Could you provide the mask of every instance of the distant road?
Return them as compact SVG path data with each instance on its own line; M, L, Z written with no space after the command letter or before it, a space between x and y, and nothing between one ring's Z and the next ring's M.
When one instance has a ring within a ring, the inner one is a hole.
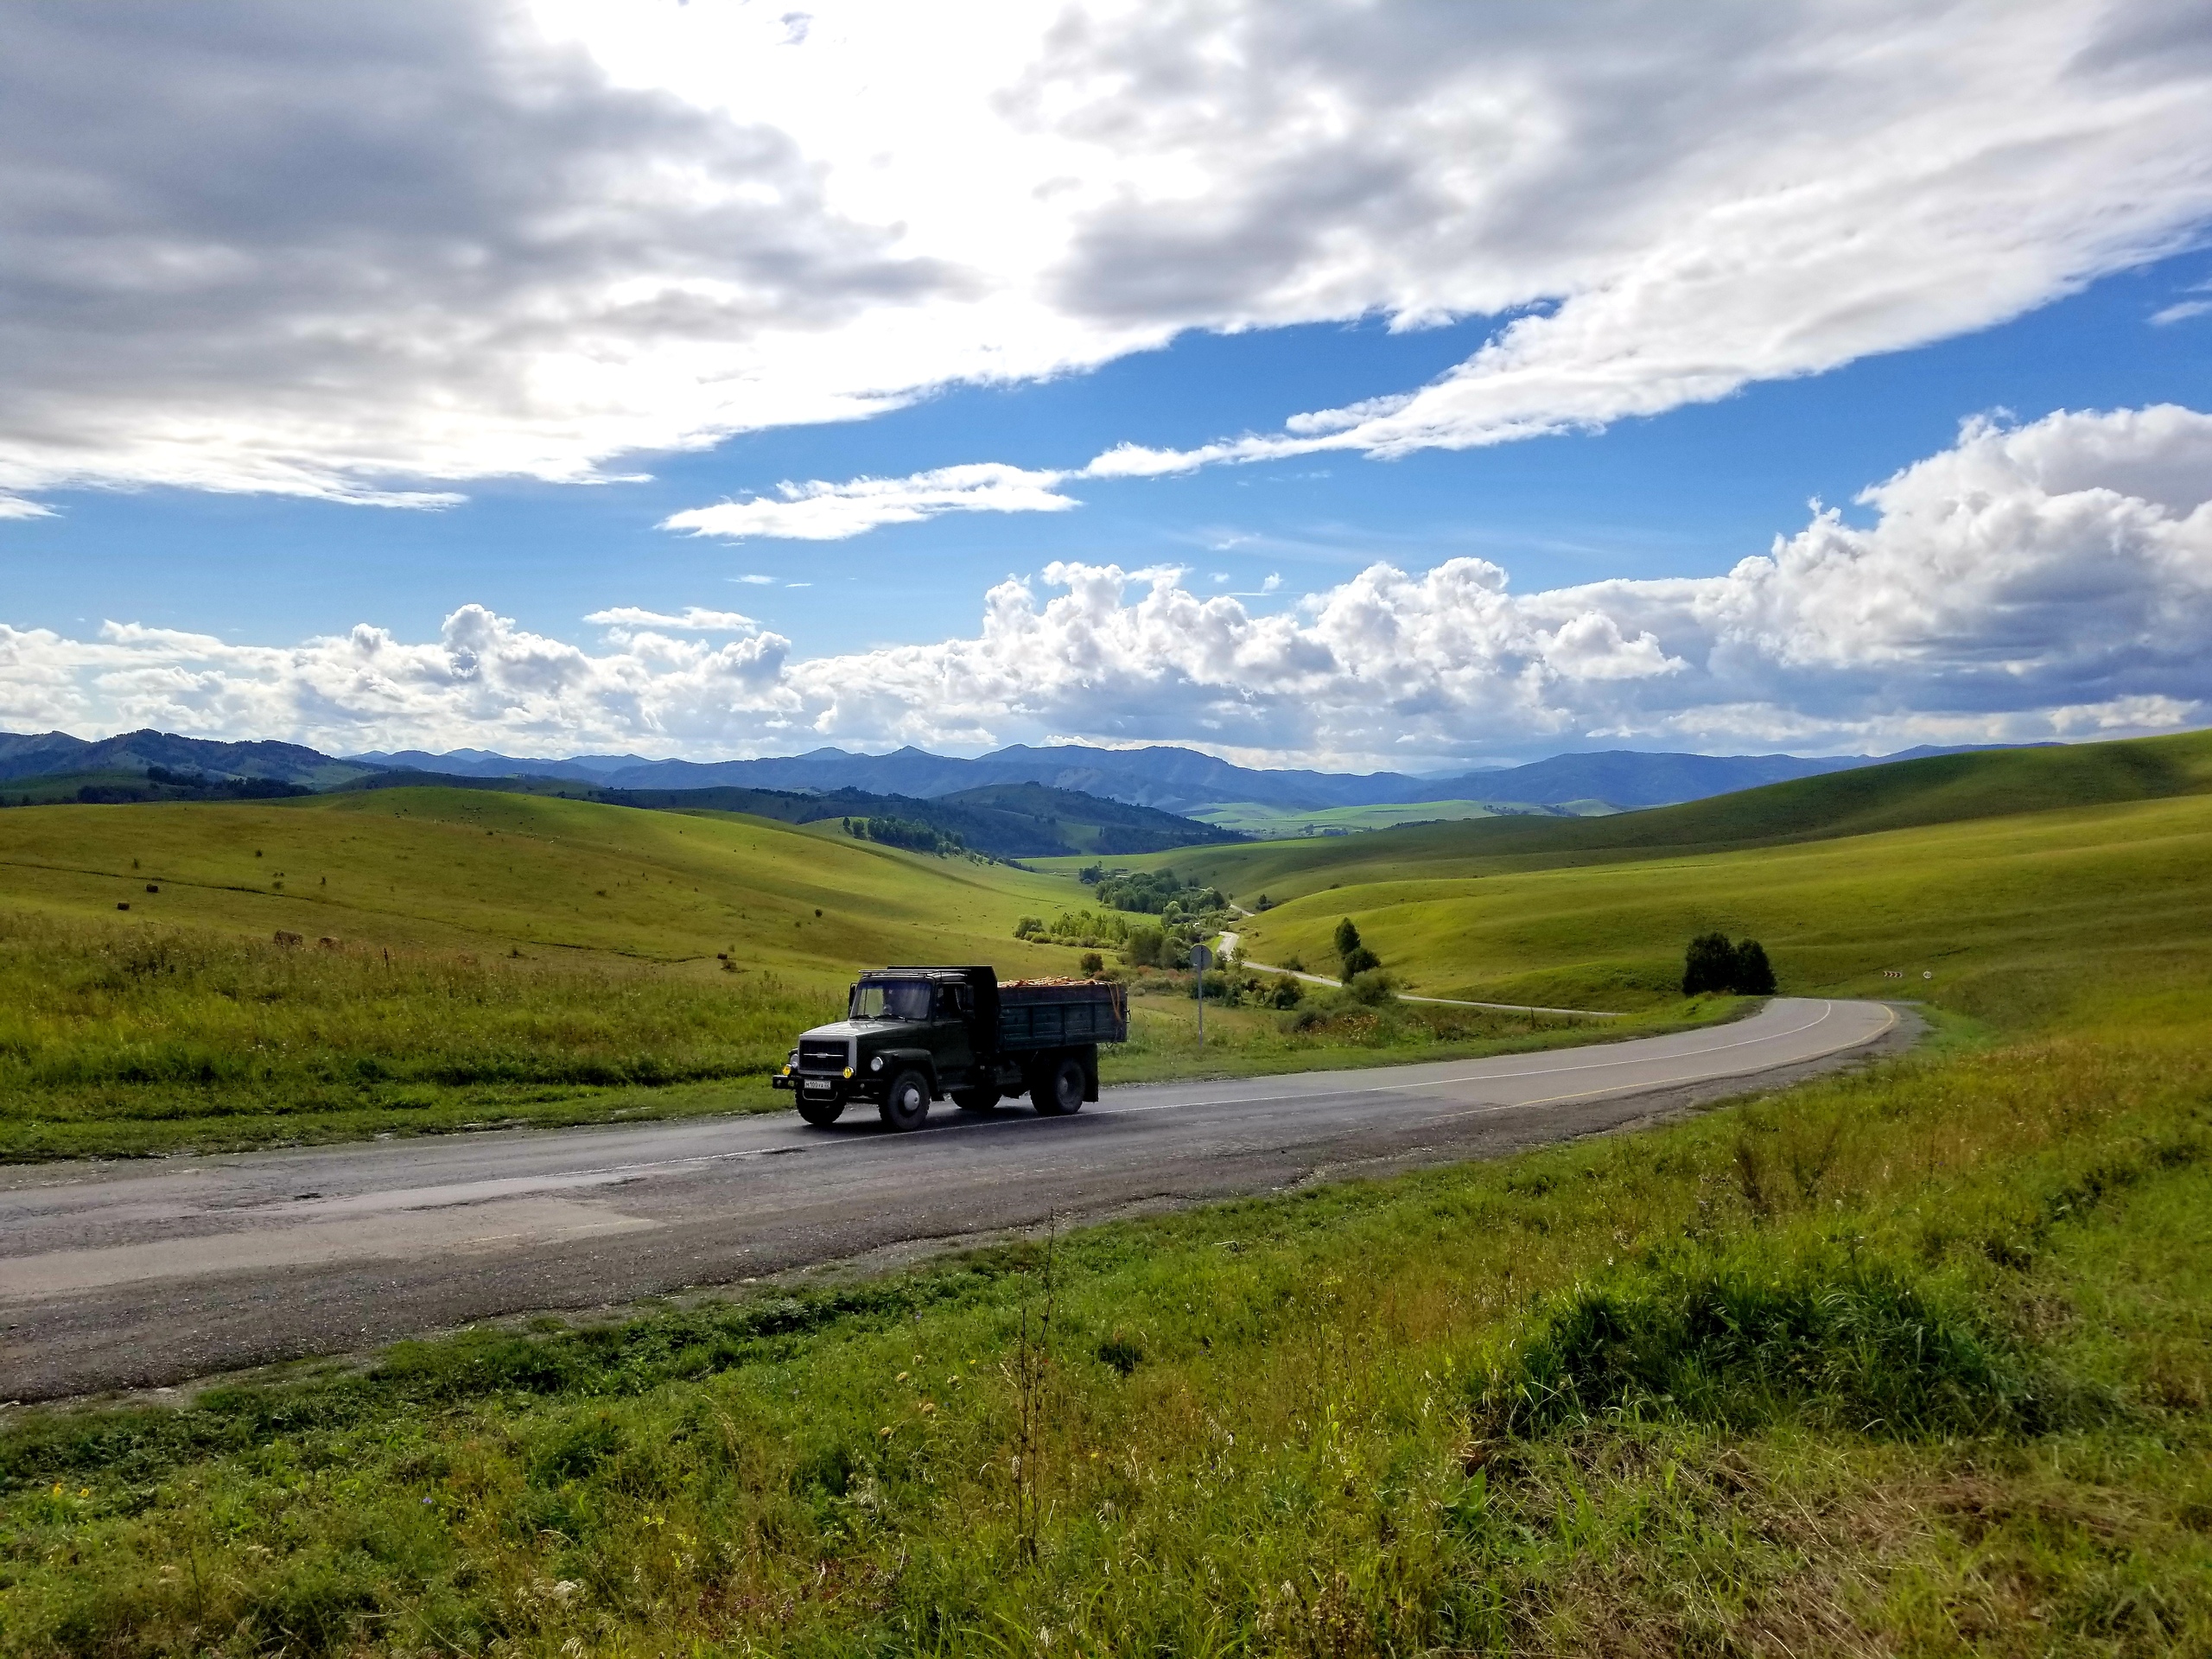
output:
M894 1136L862 1108L828 1131L806 1129L792 1113L556 1131L508 1131L253 1154L18 1167L0 1177L0 1401L26 1401L126 1386L157 1386L253 1363L354 1349L526 1309L587 1309L694 1286L721 1284L891 1247L1154 1205L1266 1192L1300 1181L1505 1153L1621 1126L1665 1108L1827 1069L1910 1040L1915 1023L1878 1003L1777 998L1750 1020L1694 1032L1542 1053L1217 1082L1115 1088L1074 1118L1045 1119L1021 1106L978 1118L941 1105L922 1133Z

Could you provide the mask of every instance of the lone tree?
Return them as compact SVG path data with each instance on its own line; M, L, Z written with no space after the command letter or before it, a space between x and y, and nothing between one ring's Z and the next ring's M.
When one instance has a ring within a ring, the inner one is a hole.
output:
M1349 982L1356 975L1378 968L1381 964L1379 957L1362 943L1358 931L1349 918L1341 919L1334 933L1334 944L1341 961L1343 981Z
M1689 996L1709 993L1729 993L1755 995L1772 995L1776 989L1776 976L1761 944L1750 938L1732 944L1725 934L1715 931L1695 937L1687 949L1681 994Z

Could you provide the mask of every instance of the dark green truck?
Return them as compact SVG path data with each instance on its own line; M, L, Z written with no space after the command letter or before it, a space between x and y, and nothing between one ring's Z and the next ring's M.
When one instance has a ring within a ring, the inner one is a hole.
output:
M794 1092L798 1112L811 1125L828 1126L855 1100L874 1103L887 1128L907 1131L921 1127L933 1102L948 1095L964 1111L988 1112L1003 1098L1027 1093L1039 1115L1069 1115L1098 1097L1097 1045L1127 1040L1128 1011L1125 988L1107 981L1020 981L1001 983L990 966L941 967L894 966L865 974L851 988L847 1019L804 1033L773 1084Z

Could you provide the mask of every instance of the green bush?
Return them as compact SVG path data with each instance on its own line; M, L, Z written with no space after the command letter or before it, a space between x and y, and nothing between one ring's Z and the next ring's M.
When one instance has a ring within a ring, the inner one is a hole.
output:
M1750 1427L1791 1416L1816 1419L1826 1427L1887 1437L2042 1430L2053 1413L2033 1367L1967 1296L1896 1264L1823 1243L1751 1244L1718 1255L1694 1247L1575 1287L1555 1299L1484 1389L1483 1407L1508 1432L1531 1433L1596 1416L1669 1416Z
M1377 967L1368 967L1351 976L1345 983L1344 992L1351 1000L1361 1005L1371 1007L1391 1001L1395 996L1395 986L1389 976Z

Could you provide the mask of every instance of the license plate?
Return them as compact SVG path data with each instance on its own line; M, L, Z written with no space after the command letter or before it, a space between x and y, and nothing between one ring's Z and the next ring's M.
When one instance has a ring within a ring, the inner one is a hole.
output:
M804 1083L804 1087L805 1090L811 1092L830 1092L834 1085L826 1081L816 1081L810 1080Z

